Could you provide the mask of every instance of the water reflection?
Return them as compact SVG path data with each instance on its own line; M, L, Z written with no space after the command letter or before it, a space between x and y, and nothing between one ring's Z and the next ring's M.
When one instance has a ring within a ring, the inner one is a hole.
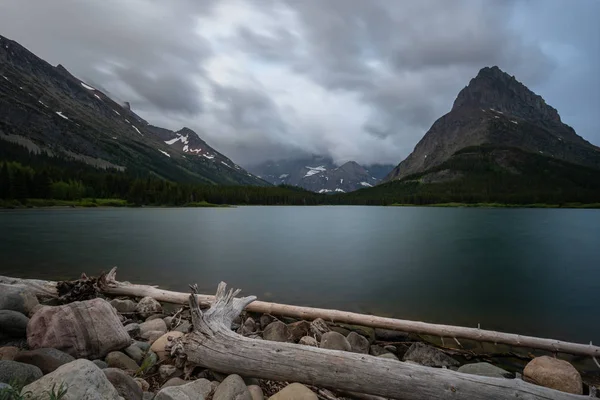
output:
M265 300L342 309L437 322L475 326L479 323L487 328L583 341L592 340L600 335L600 321L588 317L594 314L600 278L600 212L592 210L530 210L346 207L248 207L232 209L163 209L45 210L0 212L0 274L52 279L77 277L80 272L97 273L116 265L120 267L119 279L156 284L178 290L187 290L188 283L197 282L202 292L211 293L221 279Z

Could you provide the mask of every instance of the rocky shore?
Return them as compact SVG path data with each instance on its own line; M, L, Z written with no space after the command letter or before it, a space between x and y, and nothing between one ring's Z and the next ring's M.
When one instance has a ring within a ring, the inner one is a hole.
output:
M140 299L99 297L63 304L56 299L42 304L35 295L26 289L0 283L0 399L67 400L190 400L195 399L236 400L363 399L378 399L373 396L339 392L292 382L279 382L257 379L251 376L227 375L215 370L179 367L169 351L172 341L192 330L190 308L160 303L148 296ZM403 332L327 322L321 319L307 321L271 315L244 312L231 328L241 335L259 340L296 343L300 345L358 353L436 368L445 368L468 374L507 379L521 378L531 383L574 394L588 394L600 380L598 375L583 374L571 363L549 355L503 353L492 356L461 344L460 349L436 345L432 340Z

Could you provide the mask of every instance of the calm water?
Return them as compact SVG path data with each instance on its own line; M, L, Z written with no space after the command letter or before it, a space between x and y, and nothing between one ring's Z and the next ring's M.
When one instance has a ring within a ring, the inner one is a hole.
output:
M442 323L476 326L478 322L484 328L587 342L600 342L600 210L341 207L243 207L231 209L151 209L41 210L0 212L0 274L24 277L53 279L76 278L82 271L94 275L113 266L119 266L118 279L157 284L167 289L186 290L188 283L197 283L204 293L213 293L220 279L262 300L340 309Z

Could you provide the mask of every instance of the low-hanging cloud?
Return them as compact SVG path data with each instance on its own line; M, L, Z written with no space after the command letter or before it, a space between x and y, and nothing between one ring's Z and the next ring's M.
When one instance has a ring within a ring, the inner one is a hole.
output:
M134 109L150 122L175 129L185 125L194 129L209 143L242 165L303 154L325 154L340 162L352 160L362 163L398 163L406 156L434 121L449 110L458 91L484 66L497 65L545 97L580 134L594 143L600 142L600 130L593 110L599 109L600 29L591 15L600 15L600 4L592 0L518 1L487 2L476 0L402 2L393 0L220 0L176 0L165 2L145 0L86 2L31 0L4 0L0 17L1 34L13 38L53 64L61 63L74 74L105 89L121 101L129 101ZM568 26L568 34L557 35L556 25Z

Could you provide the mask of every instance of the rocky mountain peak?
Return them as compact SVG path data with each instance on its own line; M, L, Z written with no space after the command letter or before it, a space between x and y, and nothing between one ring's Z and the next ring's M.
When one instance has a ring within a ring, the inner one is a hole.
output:
M470 84L460 91L453 105L452 111L468 108L492 109L534 122L549 124L560 124L561 120L557 110L547 104L542 97L536 94L512 76L504 72L496 66L482 68L475 78L471 79Z

